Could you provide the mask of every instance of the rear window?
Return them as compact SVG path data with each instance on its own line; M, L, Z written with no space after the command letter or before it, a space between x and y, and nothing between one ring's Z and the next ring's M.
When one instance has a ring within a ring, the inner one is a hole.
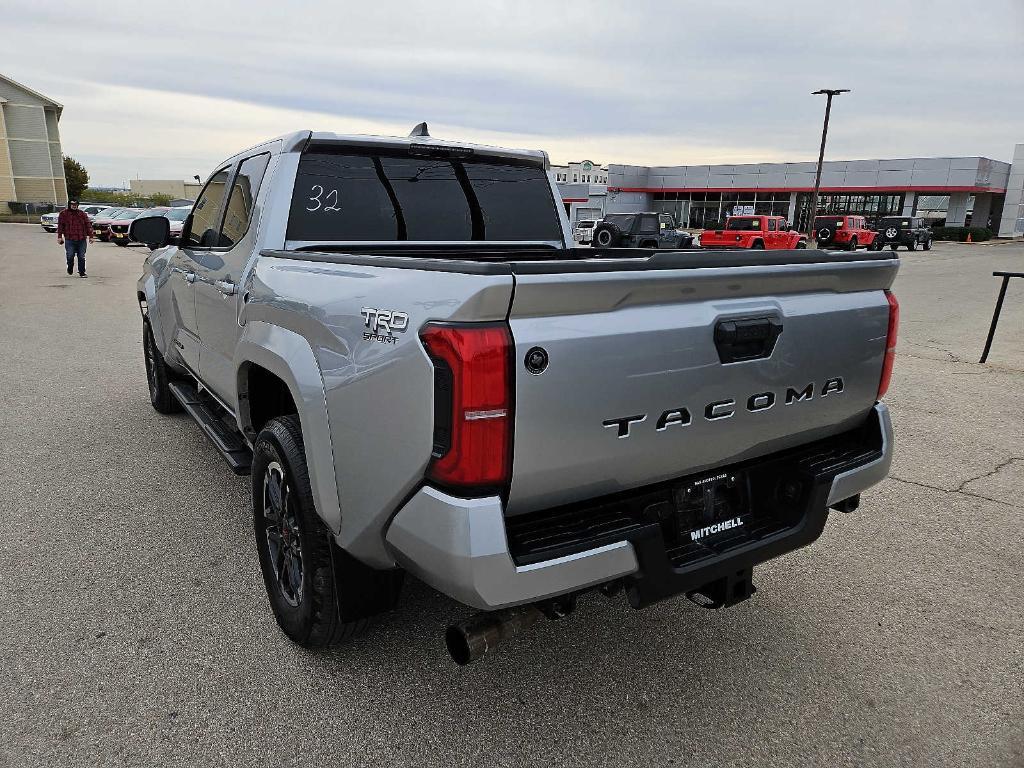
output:
M884 218L879 221L880 226L888 226L911 227L911 220L908 218L902 218L896 217L894 218Z
M305 153L300 160L290 212L287 236L289 240L324 241L516 241L561 240L561 227L546 172L540 167L459 159L413 157L408 155L324 152Z
M827 227L828 228L837 229L842 227L844 222L844 217L838 216L819 216L815 218L815 228L819 229Z
M761 220L758 218L742 217L733 217L728 220L726 227L727 230L761 230Z

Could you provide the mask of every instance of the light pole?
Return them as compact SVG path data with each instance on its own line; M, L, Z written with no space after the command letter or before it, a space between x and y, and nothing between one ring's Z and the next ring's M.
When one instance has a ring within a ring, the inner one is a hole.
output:
M812 195L807 226L807 233L809 241L812 236L815 215L816 215L823 161L832 100L834 96L844 93L850 92L850 89L822 89L812 93L812 95L827 95L827 100L815 181L814 190Z

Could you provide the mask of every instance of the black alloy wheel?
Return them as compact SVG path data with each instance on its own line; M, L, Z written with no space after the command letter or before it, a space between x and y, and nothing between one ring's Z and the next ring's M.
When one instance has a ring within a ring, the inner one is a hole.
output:
M270 461L263 472L262 485L264 527L264 545L267 549L268 560L273 570L273 577L280 595L289 606L296 607L303 601L304 570L301 543L301 531L293 500L294 493L287 475L279 462Z
M181 408L180 404L170 391L169 382L172 375L167 366L161 353L157 347L149 321L145 319L143 323L143 346L148 388L152 405L156 411L162 414L169 414L179 412Z

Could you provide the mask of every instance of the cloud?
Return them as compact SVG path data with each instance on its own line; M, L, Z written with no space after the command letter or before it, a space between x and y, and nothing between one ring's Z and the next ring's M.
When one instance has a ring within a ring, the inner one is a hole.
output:
M1024 70L1024 11L1018 0L996 0L969 9L953 1L865 0L849 7L802 0L781 5L739 1L696 4L589 2L482 2L342 4L338 3L185 1L170 7L111 2L98 12L82 4L8 2L4 21L9 75L66 104L61 126L66 152L81 157L97 181L117 182L136 175L179 178L208 172L219 159L268 136L304 127L349 132L403 133L424 118L446 137L541 147L558 162L586 157L601 162L658 164L807 159L816 156L823 103L809 92L823 86L854 89L836 102L829 145L831 157L979 154L1008 159L1014 142L1024 141L1024 112L1019 73ZM34 54L43 49L77 52L59 67Z

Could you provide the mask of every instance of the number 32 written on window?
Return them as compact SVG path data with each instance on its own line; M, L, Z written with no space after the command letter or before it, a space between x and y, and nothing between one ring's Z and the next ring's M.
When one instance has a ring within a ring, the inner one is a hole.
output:
M305 209L310 212L332 212L341 210L339 204L338 193L337 189L330 189L324 197L325 189L320 185L313 185L310 190L312 194L308 199L309 203Z

